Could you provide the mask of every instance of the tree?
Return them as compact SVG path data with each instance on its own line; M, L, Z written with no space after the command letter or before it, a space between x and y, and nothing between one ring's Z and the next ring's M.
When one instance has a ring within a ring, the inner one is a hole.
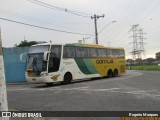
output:
M147 63L152 64L154 63L155 59L153 58L148 58L146 59Z
M25 41L21 41L19 45L16 44L13 46L18 47L25 47L37 44L39 43L35 41L31 41L23 40Z
M140 58L138 58L135 60L135 64L142 64L143 62L144 61Z
M131 64L135 61L131 59L128 59L125 61Z
M160 52L158 52L155 54L156 56L157 61L160 61Z
M148 62L146 61L148 60L144 59L141 61L145 64Z

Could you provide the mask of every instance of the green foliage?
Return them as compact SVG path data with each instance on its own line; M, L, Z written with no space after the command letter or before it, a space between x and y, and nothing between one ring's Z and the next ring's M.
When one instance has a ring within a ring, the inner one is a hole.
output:
M37 44L39 43L35 41L31 41L23 40L25 41L21 41L21 43L19 45L15 44L16 47L25 47Z
M131 59L127 59L126 62L134 63L133 62L135 61Z
M134 70L139 70L152 71L160 71L160 66L156 65L141 65L137 66L138 65L134 66L127 67L127 69Z
M156 60L153 58L148 58L147 57L146 62L150 64L154 62Z
M156 59L160 61L160 52L157 52L156 55Z

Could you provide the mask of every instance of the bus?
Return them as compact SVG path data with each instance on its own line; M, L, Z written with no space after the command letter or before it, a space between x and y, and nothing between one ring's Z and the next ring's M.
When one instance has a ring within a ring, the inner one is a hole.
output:
M73 80L85 79L88 78L107 77L109 78L123 74L126 72L125 53L124 49L122 48L106 47L102 45L92 44L73 43L59 44L46 43L42 44L32 45L29 50L27 54L26 63L26 71L25 75L28 82L38 83L39 82L49 84L51 84L55 82L61 82L65 84L69 83Z

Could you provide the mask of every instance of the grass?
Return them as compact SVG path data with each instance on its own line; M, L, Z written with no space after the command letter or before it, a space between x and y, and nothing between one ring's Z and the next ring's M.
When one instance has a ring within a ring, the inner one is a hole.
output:
M150 71L160 71L160 66L156 65L139 65L137 66L130 66L130 69L129 68L129 66L127 66L128 71L129 70L139 70Z

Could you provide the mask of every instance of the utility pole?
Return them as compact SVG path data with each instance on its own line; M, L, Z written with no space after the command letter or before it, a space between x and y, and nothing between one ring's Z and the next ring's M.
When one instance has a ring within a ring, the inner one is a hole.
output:
M98 38L97 25L97 21L100 17L104 17L104 14L101 16L94 14L94 16L91 16L91 19L94 19L95 27L95 34L96 44L98 44Z
M1 28L0 30L0 56L2 56L2 46L1 33Z
M1 28L0 30L0 111L8 111L8 105L7 101L6 88L5 76L4 67L3 57L2 46L1 32ZM6 116L8 115L3 115L7 117L3 117L2 115L2 120L8 120L10 119Z

